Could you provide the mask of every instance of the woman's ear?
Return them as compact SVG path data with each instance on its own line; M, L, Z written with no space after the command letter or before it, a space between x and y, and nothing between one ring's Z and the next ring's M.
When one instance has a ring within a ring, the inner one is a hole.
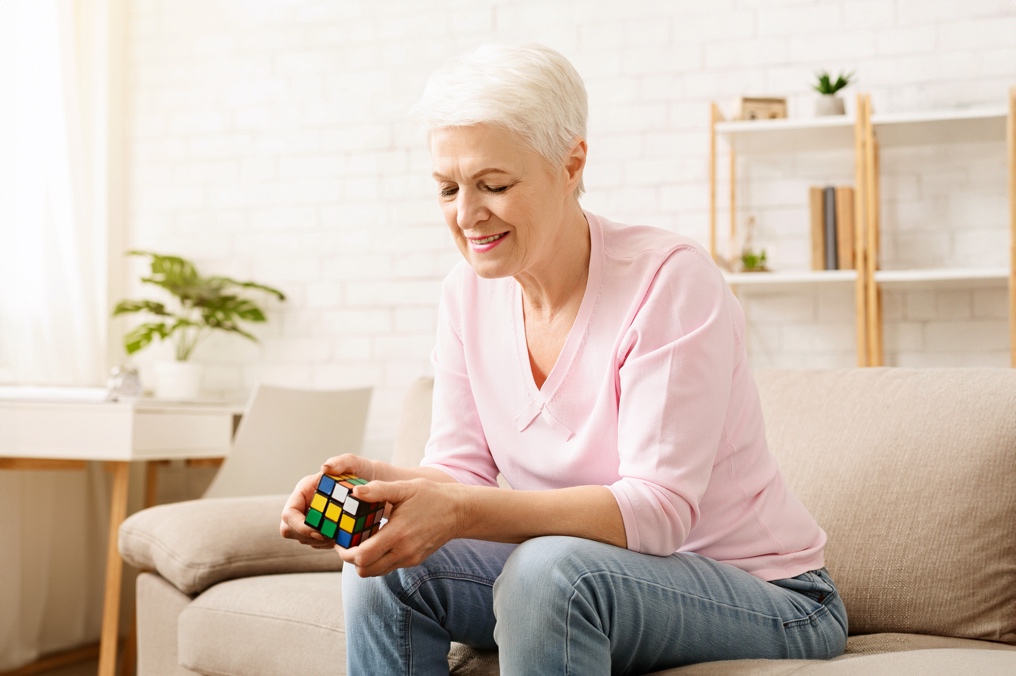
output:
M587 152L587 144L584 138L576 136L565 162L565 166L566 176L569 193L574 192L581 181L586 162Z

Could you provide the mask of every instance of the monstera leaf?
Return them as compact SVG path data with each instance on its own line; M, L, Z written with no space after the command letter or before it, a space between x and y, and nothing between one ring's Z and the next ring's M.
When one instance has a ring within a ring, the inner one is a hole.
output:
M238 295L245 291L256 291L270 294L283 302L286 296L277 289L250 281L239 281L223 276L202 277L193 263L179 256L163 255L151 252L132 250L127 255L150 257L150 275L141 278L142 282L163 288L176 298L180 306L178 311L169 310L164 303L151 300L123 300L114 307L113 316L142 312L166 319L166 321L139 324L124 337L124 346L128 354L134 354L157 340L170 339L174 341L177 360L184 361L189 358L198 343L215 330L234 333L256 342L258 338L241 327L240 322L266 322L266 315L254 301Z

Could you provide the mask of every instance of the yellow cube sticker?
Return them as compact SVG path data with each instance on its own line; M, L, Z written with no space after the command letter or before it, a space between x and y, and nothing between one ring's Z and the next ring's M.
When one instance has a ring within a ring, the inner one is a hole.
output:
M320 512L324 512L327 504L327 500L324 496L317 492L310 503L310 508L316 510Z

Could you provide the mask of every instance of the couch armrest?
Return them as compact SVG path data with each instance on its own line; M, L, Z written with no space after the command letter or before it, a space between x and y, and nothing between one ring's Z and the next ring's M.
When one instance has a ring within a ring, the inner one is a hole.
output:
M232 498L211 498L161 505L140 511L124 521L119 531L119 550L125 561L139 568L155 571L186 595L197 594L215 584L229 579L278 573L340 571L342 562L335 551L315 549L283 538L279 532L281 513L288 495Z

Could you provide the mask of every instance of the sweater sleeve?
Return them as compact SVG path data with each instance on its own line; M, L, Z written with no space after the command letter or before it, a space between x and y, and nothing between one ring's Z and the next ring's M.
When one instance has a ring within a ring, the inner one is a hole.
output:
M734 366L734 327L728 290L719 270L699 249L685 245L672 252L656 272L620 344L618 378L619 395L618 426L619 480L609 487L621 510L629 549L662 556L671 554L681 548L699 517L699 503L709 483L718 448L724 441L724 429Z
M436 343L431 358L435 373L433 396L431 431L425 450L422 466L434 467L445 472L460 483L479 485L496 486L498 470L491 456L474 398L466 363L461 327L463 297L461 266L452 271L444 281L440 303Z

